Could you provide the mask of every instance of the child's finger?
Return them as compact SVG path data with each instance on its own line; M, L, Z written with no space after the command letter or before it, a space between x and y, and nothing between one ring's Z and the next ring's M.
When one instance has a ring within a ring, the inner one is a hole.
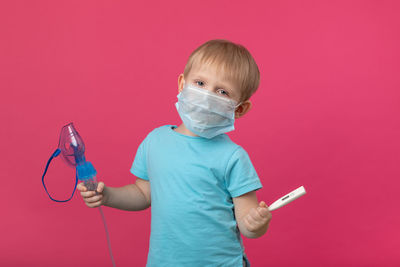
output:
M261 215L258 210L258 207L257 209L253 208L250 210L250 214L251 218L255 220L256 221L262 220L263 217Z
M100 201L93 203L94 207L97 207L101 206L101 201Z
M95 203L87 203L86 201L86 205L91 208L95 208L97 207L93 204Z
M269 215L270 211L269 212L268 208L262 207L257 207L257 210L261 217L264 218L265 218Z
M96 208L100 206L101 206L101 201L93 203L86 203L87 206L91 208Z
M88 198L93 196L96 195L95 191L84 191L86 192L81 192L81 196L84 198Z
M256 225L254 221L251 217L252 216L245 216L243 219L245 223L246 227L249 231L254 231L255 229L255 225Z
M88 203L94 203L100 201L102 199L102 195L97 195L86 199L85 201Z
M96 190L97 192L102 193L102 191L103 191L105 186L103 182L99 182Z
M267 217L269 215L270 211L268 209L268 205L263 201L262 200L259 204L259 207L257 209L261 216L263 217Z
M77 189L80 191L84 191L83 192L87 191L87 188L85 187L83 182L82 182L77 185Z
M262 207L268 207L264 201L262 201L258 204Z

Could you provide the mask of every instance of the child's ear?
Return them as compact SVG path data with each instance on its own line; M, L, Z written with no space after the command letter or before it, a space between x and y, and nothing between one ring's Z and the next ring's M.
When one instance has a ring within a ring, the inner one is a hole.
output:
M179 94L182 90L183 88L184 76L182 72L178 77L178 92Z
M250 100L246 100L238 107L237 108L235 112L235 119L237 119L245 115L252 107L252 102L251 104Z

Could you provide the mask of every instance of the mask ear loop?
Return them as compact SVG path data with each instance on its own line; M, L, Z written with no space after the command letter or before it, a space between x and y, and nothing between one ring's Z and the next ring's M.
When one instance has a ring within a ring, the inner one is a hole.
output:
M44 187L46 192L50 198L52 200L56 202L66 202L70 200L73 196L77 186L78 178L76 173L76 179L74 189L70 198L66 200L57 200L52 198L50 194L49 194L47 189L45 185L44 178L46 174L51 161L52 161L52 159L56 157L60 154L61 150L58 148L57 148L52 155L48 161L45 168L42 178L42 183Z
M239 102L234 108L235 108L235 111L242 103L243 105L243 102Z

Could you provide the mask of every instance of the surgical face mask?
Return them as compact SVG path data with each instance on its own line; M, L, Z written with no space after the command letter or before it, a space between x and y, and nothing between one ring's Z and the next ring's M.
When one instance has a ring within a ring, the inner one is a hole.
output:
M241 103L237 104L234 100L218 95L205 89L199 88L192 85L186 84L181 92L177 95L178 101L175 105L182 120L186 127L192 132L199 136L204 137L209 139L221 134L234 130L235 110Z

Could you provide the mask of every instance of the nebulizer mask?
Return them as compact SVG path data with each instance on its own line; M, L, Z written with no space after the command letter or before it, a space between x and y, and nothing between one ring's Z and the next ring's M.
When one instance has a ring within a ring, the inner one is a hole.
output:
M175 105L180 116L187 129L199 136L204 137L209 139L221 134L234 130L235 112L236 108L240 106L241 103L237 104L234 100L216 94L205 89L199 88L189 84L184 85L183 90L177 95L178 101Z
M50 198L54 201L59 202L65 202L69 201L72 197L75 191L78 179L84 182L89 191L93 191L97 189L96 171L91 162L86 161L84 153L85 151L85 146L83 140L78 133L74 126L72 122L62 128L60 135L58 147L54 152L50 158L46 166L44 173L42 177L42 182L45 189ZM57 200L51 197L46 188L44 180L48 168L53 158L57 157L59 154L67 164L72 167L76 168L76 180L74 189L70 198L65 200Z
M88 191L95 191L97 188L97 180L96 175L97 173L91 162L85 160L85 146L83 140L74 127L73 123L69 123L62 128L57 149L53 152L46 165L42 178L42 183L46 192L51 200L58 202L67 202L73 197L78 181L79 180L83 182ZM60 155L68 165L76 169L75 180L75 185L72 193L69 199L63 200L57 200L51 197L46 187L44 179L51 161ZM115 266L114 259L112 253L109 236L104 214L100 206L98 208L105 228L109 251L113 266Z

